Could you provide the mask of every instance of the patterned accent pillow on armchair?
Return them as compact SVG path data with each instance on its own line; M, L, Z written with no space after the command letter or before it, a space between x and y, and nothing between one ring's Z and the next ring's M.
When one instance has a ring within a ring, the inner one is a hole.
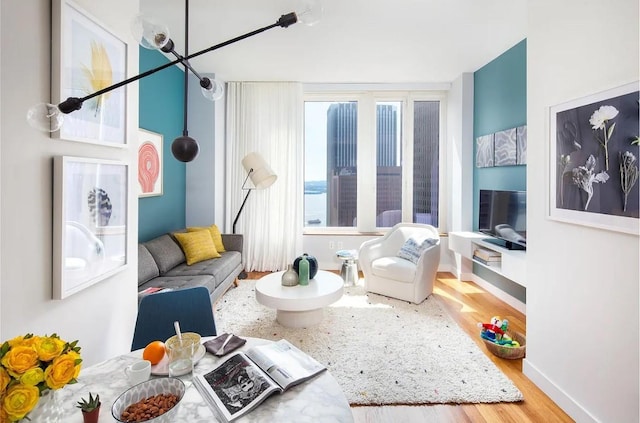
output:
M437 244L437 240L431 238L427 238L422 240L417 240L412 237L405 242L398 252L397 256L404 259L409 260L416 265L422 253L427 249Z

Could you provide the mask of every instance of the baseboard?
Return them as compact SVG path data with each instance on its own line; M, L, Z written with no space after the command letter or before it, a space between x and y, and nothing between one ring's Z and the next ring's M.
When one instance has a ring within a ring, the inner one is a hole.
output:
M437 271L438 272L446 272L451 273L455 275L455 267L450 264L439 264Z
M564 391L556 385L533 365L526 357L523 361L523 366L522 370L524 375L528 378L548 396L565 412L576 422L596 423L600 422Z
M520 312L526 315L526 304L514 297L505 292L478 276L472 273L465 273L461 275L461 280L470 280L472 281L494 296L508 304Z

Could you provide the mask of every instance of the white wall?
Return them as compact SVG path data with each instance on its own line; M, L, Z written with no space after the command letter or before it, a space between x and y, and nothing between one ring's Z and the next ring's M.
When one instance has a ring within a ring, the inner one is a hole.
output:
M52 300L52 205L53 199L52 156L67 155L122 160L129 163L133 182L137 171L138 89L135 83L128 91L128 148L122 149L54 139L29 127L24 117L30 105L50 100L50 18L51 0L10 1L1 2L1 75L0 190L2 197L0 216L0 333L3 340L26 333L47 334L57 333L65 340L79 339L85 366L129 350L137 308L137 256L138 200L130 182L129 201L129 265L126 270L64 300ZM128 17L137 14L138 1L120 0L109 2L78 0L79 4L127 42L131 42ZM130 75L138 73L138 48L135 43L129 45L128 60Z
M215 109L220 105L206 99L202 94L198 79L190 72L189 79L188 118L188 131L190 136L197 140L200 149L197 159L186 165L186 187L185 214L186 226L208 226L215 223L220 224L223 222L216 222L215 215L216 185L215 168L216 158L221 152L216 149L215 138ZM214 79L212 74L203 73L202 76Z
M473 220L473 174L474 164L473 111L474 73L465 73L453 82L447 96L447 141L446 146L447 156L446 161L447 195L447 209L449 214L447 231L471 231Z
M524 366L525 373L578 422L639 422L639 237L548 220L545 215L548 180L548 107L637 80L639 75L639 13L637 0L613 0L604 3L592 0L538 0L529 2L527 46L528 80L527 122L529 134L527 178L528 182L527 315L527 356Z

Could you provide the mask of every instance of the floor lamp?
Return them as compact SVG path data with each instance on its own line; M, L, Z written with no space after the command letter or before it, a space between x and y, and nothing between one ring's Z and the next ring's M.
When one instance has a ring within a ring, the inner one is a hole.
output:
M239 210L234 219L231 233L236 234L236 225L242 211L252 190L257 189L265 189L271 186L276 181L277 176L262 157L262 156L255 152L251 152L242 159L242 164L247 174L242 185L242 189L247 191ZM243 270L238 276L239 279L246 279L247 275L243 268ZM249 178L250 178L254 187L246 187L246 183Z
M252 190L257 189L265 189L271 186L276 181L277 176L258 152L251 152L242 159L242 164L247 174L243 183L242 189L247 191L240 208L234 219L231 233L236 234L236 225L242 211ZM249 178L250 178L254 187L246 187L246 183Z

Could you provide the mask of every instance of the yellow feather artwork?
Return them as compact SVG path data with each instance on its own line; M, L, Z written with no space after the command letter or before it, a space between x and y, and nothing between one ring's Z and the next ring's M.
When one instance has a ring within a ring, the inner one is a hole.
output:
M82 64L82 71L88 83L87 92L90 93L96 92L113 84L112 68L106 48L101 44L91 40L91 68ZM95 98L95 109L94 114L98 115L104 103L108 98L111 93L105 93Z

